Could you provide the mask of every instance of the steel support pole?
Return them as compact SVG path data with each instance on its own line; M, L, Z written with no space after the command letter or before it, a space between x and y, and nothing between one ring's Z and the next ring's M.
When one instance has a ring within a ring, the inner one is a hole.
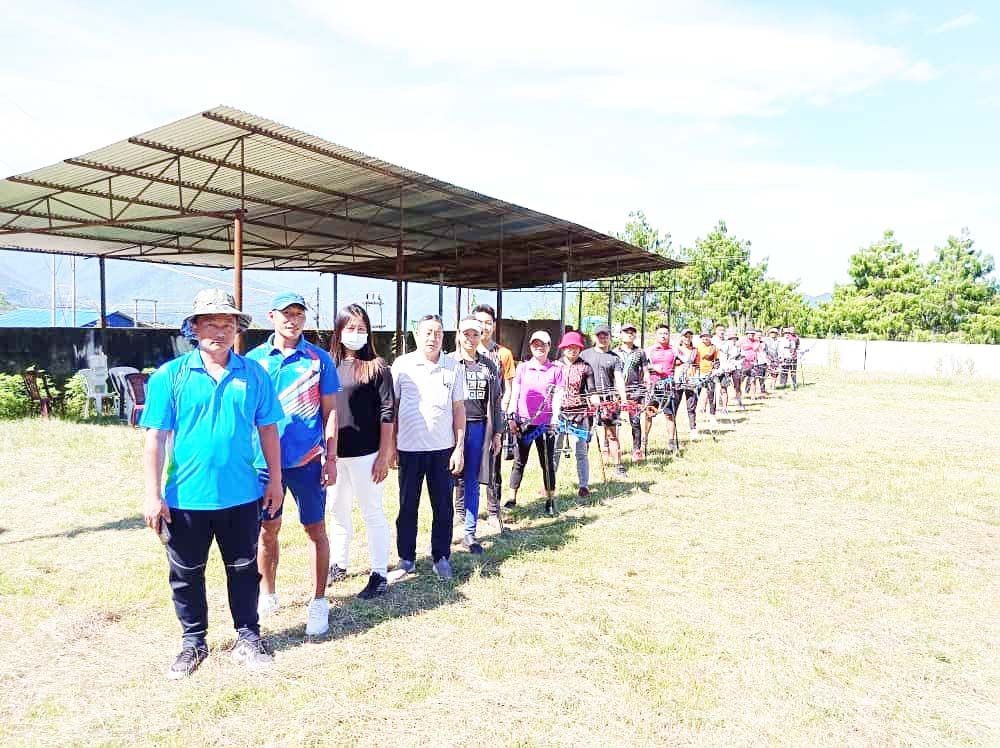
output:
M460 287L456 287L456 296L455 319L455 329L457 330L462 318L462 293L463 289Z
M644 348L645 346L646 323L647 317L647 288L643 286L641 300L640 347Z
M577 331L582 330L583 310L584 295L583 282L581 279L578 286L578 306L577 325L576 327Z
M399 237L397 246L396 269L396 343L395 350L396 356L401 356L405 351L405 342L403 336L403 282L402 278L404 271L403 238L404 239L403 190L400 186L399 197Z
M671 290L667 292L668 297L667 314L667 319L666 323L668 328L673 333L672 324L672 301L673 291Z
M409 304L409 281L404 281L403 286L403 333L404 341L410 325ZM404 343L404 353L405 351L405 341Z
M614 294L614 278L609 279L608 304L608 315L607 313L608 322L607 323L609 327L613 326L613 316Z
M233 262L234 276L234 295L235 305L237 309L243 310L243 231L244 215L242 210L235 213L233 228L233 240L234 258ZM245 349L243 334L238 334L235 341L235 351L241 355Z
M444 297L444 273L443 269L439 269L438 280L438 316L443 319Z
M332 273L332 306L333 320L331 324L331 330L336 324L336 318L339 312L338 287L338 273Z
M560 316L561 328L560 326L561 335L565 335L566 329L566 316L567 294L567 282L568 274L565 269L562 274L561 285L561 309Z
M106 270L104 257L99 257L99 277L100 299L100 307L99 311L100 315L99 325L103 328L107 326L106 286Z
M503 243L504 233L503 216L501 215L499 219L499 239L497 263L497 293L496 316L493 336L493 340L500 344L501 338L501 329L503 313L504 265L503 267L504 258Z

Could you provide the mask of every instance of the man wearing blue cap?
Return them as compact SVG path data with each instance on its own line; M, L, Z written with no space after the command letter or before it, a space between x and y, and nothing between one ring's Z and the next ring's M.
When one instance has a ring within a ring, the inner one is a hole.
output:
M285 415L279 425L283 489L290 490L297 503L300 520L309 539L313 573L314 595L307 609L306 635L320 636L328 632L329 605L324 593L329 565L329 547L325 519L326 497L325 487L336 482L337 427L334 395L341 389L336 367L329 353L305 340L302 334L306 321L306 303L301 295L287 291L275 297L268 315L275 329L268 341L248 352L247 357L258 362L271 378ZM278 536L281 525L281 511L261 524L258 564L262 577L258 613L263 617L278 609L278 600L275 589L279 552ZM266 483L267 471L262 454L258 454L257 466Z

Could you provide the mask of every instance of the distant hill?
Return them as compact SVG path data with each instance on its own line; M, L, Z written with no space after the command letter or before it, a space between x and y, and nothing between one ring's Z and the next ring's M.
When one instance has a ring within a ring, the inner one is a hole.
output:
M829 292L817 295L804 295L804 298L807 304L812 307L817 307L822 304L831 300L832 298L832 293Z
M0 291L10 304L17 307L26 306L32 307L37 306L45 306L49 304L50 294L30 281L26 275L0 263Z

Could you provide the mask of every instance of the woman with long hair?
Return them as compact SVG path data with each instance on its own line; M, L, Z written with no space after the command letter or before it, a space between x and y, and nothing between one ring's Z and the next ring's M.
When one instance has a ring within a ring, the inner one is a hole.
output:
M370 579L358 597L368 599L384 593L387 588L387 570L390 539L389 525L383 507L384 482L394 458L394 436L395 407L391 372L385 361L377 355L372 344L370 320L364 308L356 304L350 304L339 311L330 344L330 352L336 364L342 387L336 396L338 432L338 475L336 483L329 488L331 525L330 540L331 551L330 584L346 579L350 543L353 533L351 516L353 500L357 498L367 530L371 568Z

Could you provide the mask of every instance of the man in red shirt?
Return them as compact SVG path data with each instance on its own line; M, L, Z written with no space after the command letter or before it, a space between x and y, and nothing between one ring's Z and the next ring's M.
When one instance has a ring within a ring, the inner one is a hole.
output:
M660 323L655 330L656 343L645 351L649 364L649 379L651 388L643 423L643 444L648 447L648 439L653 419L657 413L662 411L667 421L671 435L670 446L672 452L676 447L673 399L673 379L676 362L676 353L670 345L670 328L664 323Z

